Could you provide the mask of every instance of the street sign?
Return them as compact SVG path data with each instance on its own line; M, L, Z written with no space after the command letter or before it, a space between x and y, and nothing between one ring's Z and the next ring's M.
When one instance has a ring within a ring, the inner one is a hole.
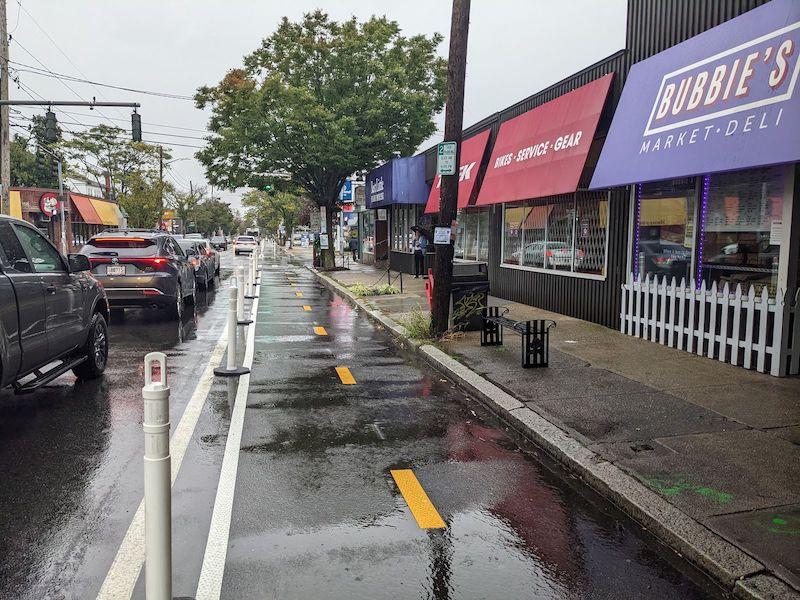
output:
M456 162L457 146L457 142L443 142L438 144L437 149L437 173L440 175L454 175L457 170Z

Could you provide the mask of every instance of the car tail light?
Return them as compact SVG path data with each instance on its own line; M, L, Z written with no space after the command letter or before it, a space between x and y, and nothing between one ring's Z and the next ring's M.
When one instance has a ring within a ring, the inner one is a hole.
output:
M210 249L204 247L203 250L203 254L206 256L210 256L211 254L211 253Z
M193 258L192 257L191 262L193 266L198 266L200 263L199 259L195 258Z

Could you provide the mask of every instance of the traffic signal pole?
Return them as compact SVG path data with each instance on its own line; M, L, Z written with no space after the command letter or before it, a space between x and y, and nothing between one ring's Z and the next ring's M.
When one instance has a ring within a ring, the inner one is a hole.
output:
M453 0L448 66L448 73L445 121L444 142L456 142L455 173L452 175L441 175L441 194L439 216L439 225L449 227L456 218L461 144L463 123L464 89L470 6L470 0ZM448 244L436 245L434 268L434 278L432 324L435 334L440 337L448 328L450 296L451 292L454 250L452 241Z

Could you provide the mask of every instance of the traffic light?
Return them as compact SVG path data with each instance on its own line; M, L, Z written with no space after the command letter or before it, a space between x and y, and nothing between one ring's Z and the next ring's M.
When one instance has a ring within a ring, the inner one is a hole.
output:
M58 160L54 157L50 157L50 173L53 181L58 181Z
M45 131L44 136L45 142L49 143L53 143L57 141L58 132L57 129L57 122L55 113L51 111L46 111Z
M132 122L132 140L135 142L142 142L141 117L137 112L133 112L131 116Z

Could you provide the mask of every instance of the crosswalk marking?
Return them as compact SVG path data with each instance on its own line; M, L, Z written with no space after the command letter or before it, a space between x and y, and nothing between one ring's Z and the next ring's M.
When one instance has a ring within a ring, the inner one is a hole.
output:
M315 334L321 336L327 336L328 334L325 328L320 326L315 326L314 329Z
M417 523L421 529L445 528L446 525L411 469L390 470L393 478Z
M352 374L349 368L342 366L337 366L336 371L342 383L346 385L352 385L356 383L355 379Z

